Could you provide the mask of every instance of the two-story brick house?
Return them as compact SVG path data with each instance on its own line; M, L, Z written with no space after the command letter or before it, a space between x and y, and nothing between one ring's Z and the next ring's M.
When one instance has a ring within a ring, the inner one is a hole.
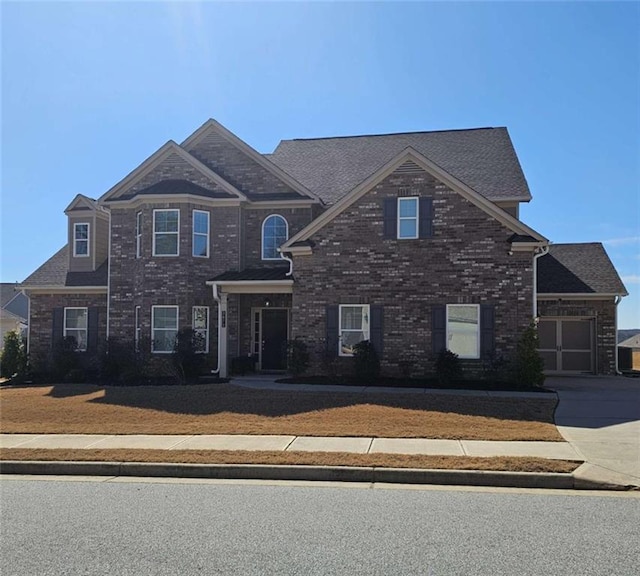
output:
M260 370L283 370L285 340L300 337L312 352L313 372L322 370L328 360L347 367L354 343L368 338L378 348L383 369L391 374L409 363L416 372L428 371L434 353L446 347L457 353L471 370L488 354L513 355L518 338L533 316L541 316L542 351L549 370L611 373L615 371L616 304L627 292L600 244L550 245L549 240L519 220L519 204L532 198L506 129L496 128L283 141L272 154L260 154L212 119L179 145L170 141L96 201L79 194L67 208L69 243L22 283L31 300L29 347L33 356L46 357L56 339L74 335L80 351L90 355L110 337L132 342L147 339L156 358L171 352L178 328L191 326L203 337L202 351L221 375L227 375L232 357L253 355Z

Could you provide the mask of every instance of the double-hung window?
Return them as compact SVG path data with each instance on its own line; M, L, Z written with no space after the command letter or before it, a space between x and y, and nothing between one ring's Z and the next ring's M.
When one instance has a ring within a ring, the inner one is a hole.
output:
M194 210L193 215L192 253L194 257L209 257L209 236L210 232L209 228L210 224L210 216L208 211Z
M274 214L267 217L264 221L262 227L262 260L280 260L281 256L277 249L288 239L288 224L285 218L276 214Z
M142 212L137 212L136 217L136 258L140 258L142 249Z
M339 305L339 356L352 356L354 346L362 341L370 339L370 310L369 305Z
M473 304L466 304L460 305L447 305L447 349L464 359L476 359L480 358L480 309L479 305Z
M415 239L419 237L419 197L403 197L398 199L397 222L397 239Z
M87 333L88 309L85 307L70 307L64 309L64 325L63 336L75 339L75 349L79 351L87 351Z
M179 256L179 226L180 214L178 209L157 209L153 211L154 228L153 241L153 256Z
M195 342L195 347L197 352L208 353L209 349L209 308L205 306L195 306L192 310L192 328L194 332Z
M169 353L173 352L178 330L178 306L152 306L152 351L155 353Z
M89 223L74 223L74 234L73 253L74 257L89 257Z

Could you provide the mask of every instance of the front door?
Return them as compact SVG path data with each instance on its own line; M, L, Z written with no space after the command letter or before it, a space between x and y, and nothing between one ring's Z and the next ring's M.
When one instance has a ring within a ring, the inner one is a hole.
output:
M262 309L262 329L261 370L286 370L286 345L288 337L288 310L284 309Z
M594 372L594 353L593 320L588 318L584 319L575 318L547 319L542 318L538 323L539 352L544 362L545 370L551 372Z

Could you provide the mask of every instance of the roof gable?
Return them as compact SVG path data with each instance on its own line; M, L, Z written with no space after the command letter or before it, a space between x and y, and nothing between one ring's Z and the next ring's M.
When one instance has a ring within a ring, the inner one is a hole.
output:
M412 148L407 148L372 174L336 203L283 245L282 252L296 243L308 240L311 236L330 222L388 176L398 169L403 170L414 170L419 168L429 173L437 179L481 209L501 222L516 234L530 236L536 242L546 243L547 239L506 212Z
M338 201L373 172L407 148L412 148L479 193L492 201L529 201L532 197L506 127L472 129L311 139L282 140L269 158L305 185L327 203L332 204Z
M176 154L179 158L187 163L203 175L213 181L233 197L243 200L247 199L245 195L219 175L172 141L168 142L148 158L139 166L103 195L99 200L101 202L107 202L120 199L133 186L172 155Z
M265 194L257 193L248 185L244 182L247 172L241 167L236 166L237 161L215 163L211 157L206 158L201 152L200 148L214 147L222 143L229 145L248 160L255 170L262 170L267 179L271 178L280 182L289 191L279 190L276 195L293 199L306 198L318 201L318 197L280 167L258 152L219 123L213 119L209 119L183 142L181 146L206 164L211 164L211 168L224 174L228 180L233 181L248 196L253 200L264 199Z
M88 197L82 194L77 194L70 204L69 204L65 210L65 214L75 211L88 211L86 210L95 211L98 209L98 204L95 200Z

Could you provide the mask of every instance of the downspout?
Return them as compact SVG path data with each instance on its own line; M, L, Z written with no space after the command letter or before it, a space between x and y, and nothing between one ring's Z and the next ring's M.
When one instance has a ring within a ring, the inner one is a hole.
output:
M111 211L108 209L109 219L108 251L107 285L106 327L106 341L108 342L110 334L110 291L111 267L112 263L111 254L111 236L112 232L111 219ZM106 208L101 208L104 210Z
M30 297L24 289L21 289L20 291L26 298L27 296L28 303L27 326L27 341L26 352L28 356L30 349L30 344L31 336L30 338L31 328L31 304Z
M292 275L293 271L293 259L287 256L283 253L281 251L281 258L284 259L289 262L289 269L287 273L286 272L286 277L290 277Z
M614 324L615 332L615 347L614 351L615 365L615 375L622 375L622 373L619 369L618 356L618 306L622 299L622 295L617 295L614 300L615 306Z
M221 344L221 325L222 317L221 300L218 291L218 286L215 282L212 286L213 288L213 299L217 302L218 314L218 331L217 354L217 367L215 370L211 370L211 374L219 374L220 370Z
M541 247L536 248L533 259L533 295L532 318L535 323L538 317L537 294L537 259L549 253L549 245Z

